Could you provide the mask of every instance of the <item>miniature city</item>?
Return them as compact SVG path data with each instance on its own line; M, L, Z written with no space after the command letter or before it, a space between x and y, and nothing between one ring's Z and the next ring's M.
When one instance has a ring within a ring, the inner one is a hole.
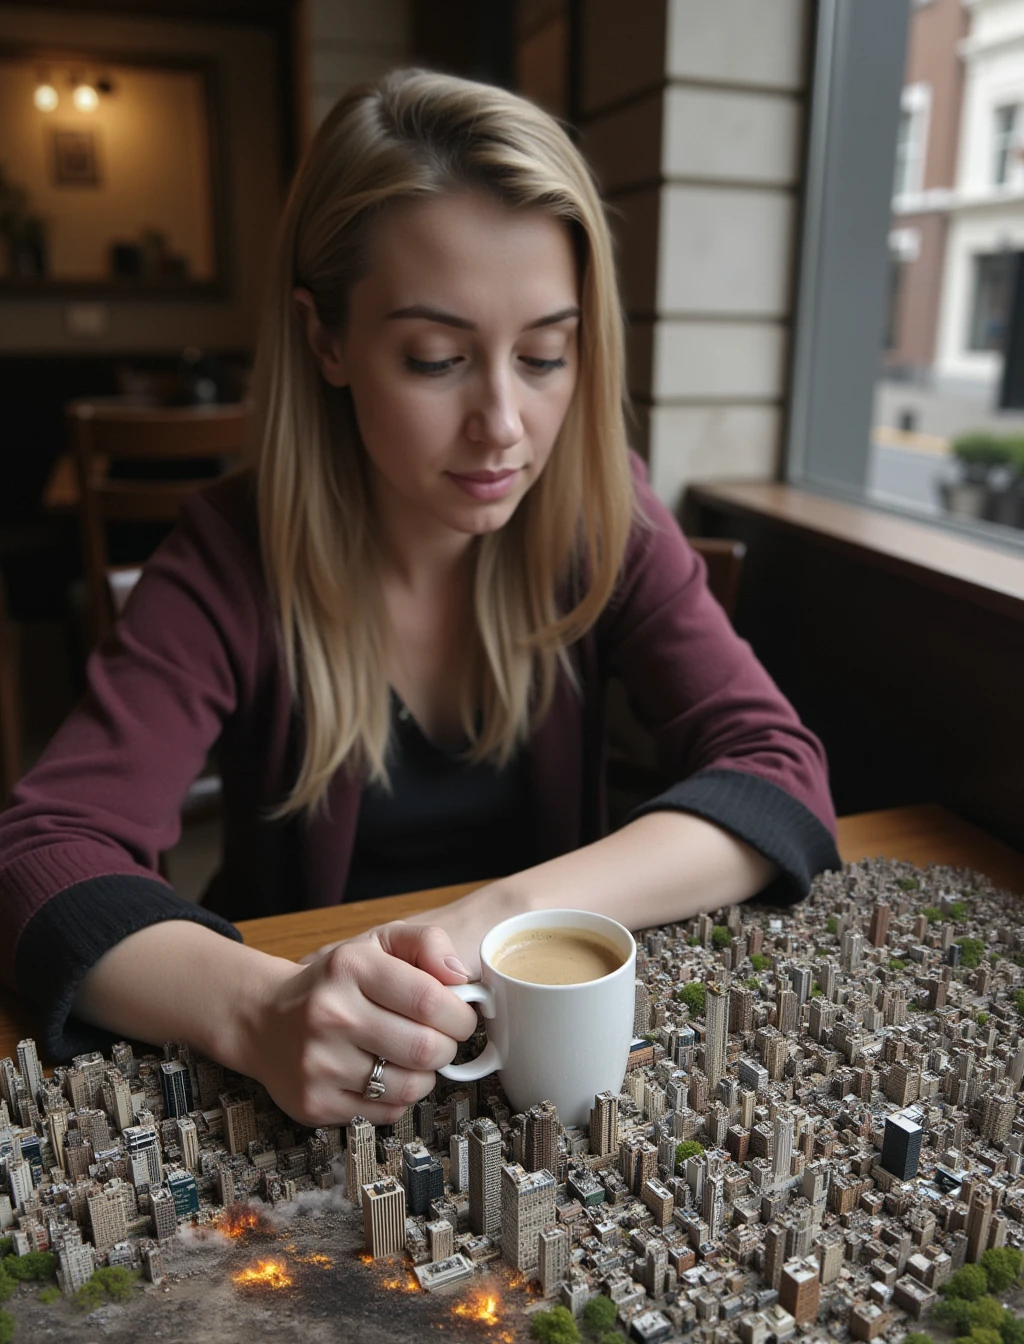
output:
M15 1255L50 1250L63 1293L76 1294L101 1265L135 1268L160 1285L181 1227L240 1226L306 1193L346 1186L345 1218L363 1231L365 1250L329 1272L353 1277L387 1263L422 1300L463 1299L500 1265L532 1288L493 1338L527 1337L532 1315L558 1304L579 1318L595 1296L609 1299L619 1333L642 1342L676 1339L765 1344L790 1338L895 1341L924 1326L947 1278L994 1246L1024 1247L1024 1017L1014 998L1024 984L1024 928L1018 900L973 873L876 861L821 876L807 901L783 912L748 905L639 934L633 1047L621 1092L596 1095L588 1129L564 1126L543 1097L525 1114L510 1114L496 1076L469 1085L444 1082L389 1128L356 1118L348 1125L303 1131L275 1108L264 1088L174 1044L141 1056L124 1042L44 1075L31 1039L0 1064L0 1227ZM286 1276L281 1264L265 1259L247 1271L250 1282L273 1291ZM492 1303L474 1317L472 1338L488 1338L500 1315Z

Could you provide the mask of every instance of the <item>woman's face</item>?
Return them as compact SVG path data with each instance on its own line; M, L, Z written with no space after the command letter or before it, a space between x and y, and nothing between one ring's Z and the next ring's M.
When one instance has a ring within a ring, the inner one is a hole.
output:
M348 326L321 367L329 381L350 387L359 428L372 468L376 501L385 527L476 535L504 526L546 465L571 400L577 378L578 276L571 240L565 225L538 210L513 211L486 197L467 193L402 204L385 214L374 232L371 268L350 293Z

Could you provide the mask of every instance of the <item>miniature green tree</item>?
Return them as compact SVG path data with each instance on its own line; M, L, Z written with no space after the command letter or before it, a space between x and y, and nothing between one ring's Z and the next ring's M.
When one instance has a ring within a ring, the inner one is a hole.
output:
M0 1259L13 1252L13 1237L10 1236L0 1237Z
M57 1258L55 1254L48 1252L31 1251L20 1257L8 1257L4 1263L4 1272L10 1277L19 1281L41 1281L56 1276Z
M984 1027L988 1021L990 1016L987 1012L979 1011L976 1016L976 1020L979 1027Z
M948 1297L937 1303L932 1312L932 1319L940 1324L944 1324L955 1330L966 1333L972 1328L973 1316L973 1303L959 1297Z
M757 953L750 956L752 966L755 972L760 972L766 969L769 964L769 958L766 954Z
M61 1290L54 1284L40 1290L37 1296L40 1303L47 1305L59 1300L62 1295Z
M957 1298L970 1302L975 1301L987 1293L988 1283L986 1272L979 1264L969 1264L964 1266L951 1277L947 1283L944 1290L946 1298Z
M696 1156L704 1152L703 1146L698 1142L694 1140L682 1141L676 1145L676 1153L675 1158L677 1170L688 1158Z
M921 1332L913 1331L904 1336L903 1344L934 1344L932 1337L925 1333Z
M676 994L677 1000L685 1005L691 1016L696 1017L703 1013L705 1001L705 987L703 982L699 980L693 980L684 985Z
M138 1275L120 1266L102 1267L94 1271L92 1282L97 1283L111 1300L118 1302L126 1300L129 1296Z
M949 917L954 920L960 920L966 917L968 910L967 902L957 901L950 904L948 908Z
M976 968L980 963L981 957L985 950L984 940L968 937L956 940L961 949L961 966L970 969Z
M537 1311L532 1317L530 1331L532 1338L539 1340L543 1344L578 1344L581 1337L571 1312L563 1306L559 1305L546 1310Z
M899 878L896 885L903 891L908 892L919 890L919 881L915 878Z
M969 1344L1003 1344L1003 1340L999 1330L991 1328L974 1326L966 1337L961 1337ZM956 1344L960 1344L959 1338Z
M1015 992L1014 1001L1018 1015L1024 1018L1024 989L1020 989Z
M589 1300L583 1310L583 1319L588 1332L597 1337L602 1336L614 1327L617 1315L617 1309L615 1304L608 1296L600 1295Z
M732 941L732 934L726 925L714 925L712 931L712 943L717 948L723 948L729 946Z
M924 915L928 923L935 923L941 921L942 917L942 912L938 907L932 906L924 908L920 913Z
M986 1276L988 1290L993 1293L1003 1292L1017 1281L1020 1276L1024 1256L1020 1250L1006 1246L986 1250L980 1258L979 1263Z
M750 989L756 989L760 987L760 981L756 976L752 976L745 979L744 986Z
M904 960L895 957L890 959L889 964L889 968L894 971L900 971L904 969L906 964Z
M14 1338L15 1326L15 1320L13 1316L4 1311L0 1311L0 1344L11 1344Z
M7 1274L5 1269L6 1261L0 1261L0 1304L10 1298L16 1290L17 1286L17 1280L11 1276Z
M1024 1320L1006 1312L1000 1329L1002 1344L1024 1344Z
M827 916L826 925L827 932L832 935L836 935L838 930L838 924L837 917L833 915Z
M1000 1330L1005 1313L1001 1303L992 1297L986 1296L973 1303L971 1309L972 1330L980 1328Z

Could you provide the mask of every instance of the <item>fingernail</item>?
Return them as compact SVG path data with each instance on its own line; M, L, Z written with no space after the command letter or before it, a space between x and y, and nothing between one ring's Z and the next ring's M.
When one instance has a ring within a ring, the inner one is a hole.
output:
M452 972L462 976L468 980L470 978L470 974L468 970L458 958L454 956L449 956L444 958L444 963Z

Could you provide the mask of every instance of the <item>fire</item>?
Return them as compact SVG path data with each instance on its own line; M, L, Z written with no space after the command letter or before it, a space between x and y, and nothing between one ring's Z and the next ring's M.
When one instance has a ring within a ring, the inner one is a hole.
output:
M235 1239L242 1237L248 1233L268 1234L272 1231L271 1226L263 1214L253 1206L230 1206L215 1224L217 1230L230 1238Z
M320 1253L312 1253L308 1255L302 1255L296 1256L300 1263L313 1265L325 1269L333 1268L333 1260L327 1255Z
M421 1291L418 1282L410 1272L404 1276L397 1274L393 1274L381 1281L380 1287L386 1290L410 1293L417 1293Z
M233 1276L233 1282L243 1286L250 1286L269 1287L273 1289L285 1288L291 1285L293 1281L282 1264L275 1261L260 1261L255 1268L251 1267L241 1271Z
M452 1309L452 1314L459 1317L466 1318L491 1326L498 1324L500 1319L498 1312L500 1300L492 1294L478 1293L470 1302L457 1303Z

